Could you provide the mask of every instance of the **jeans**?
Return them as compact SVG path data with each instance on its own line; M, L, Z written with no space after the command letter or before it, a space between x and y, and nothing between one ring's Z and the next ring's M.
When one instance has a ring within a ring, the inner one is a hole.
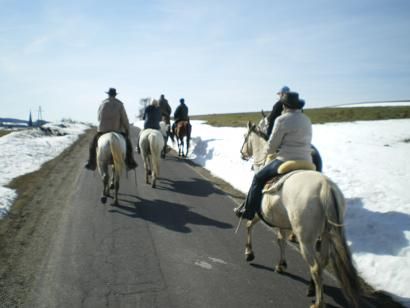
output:
M263 188L266 182L277 174L279 166L284 162L280 160L274 160L267 165L257 173L256 173L254 177L246 198L245 203L245 211L242 216L243 218L248 219L253 219L254 216L261 204L263 194L262 193Z

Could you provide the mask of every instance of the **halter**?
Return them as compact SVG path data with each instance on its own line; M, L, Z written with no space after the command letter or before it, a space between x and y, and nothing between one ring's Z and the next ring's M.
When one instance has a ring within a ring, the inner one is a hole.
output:
M240 152L242 156L242 159L247 160L248 160L251 158L248 156L245 157L242 152L242 150L244 147L248 142L249 136L252 134L250 133L254 133L258 136L266 140L266 134L259 129L254 125L252 125L249 129L244 139L244 141ZM266 160L266 157L261 160L255 162L254 160L253 166L257 166L264 165Z

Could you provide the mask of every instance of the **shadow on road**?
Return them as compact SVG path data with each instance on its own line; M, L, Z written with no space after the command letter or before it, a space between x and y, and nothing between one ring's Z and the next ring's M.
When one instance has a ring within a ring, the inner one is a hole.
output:
M346 300L345 300L340 288L335 287L331 286L328 286L324 284L324 294L329 297L330 297L341 307L347 307L349 306ZM278 273L279 275L288 277L289 278L298 282L302 283L307 286L306 287L306 291L307 290L309 283L309 281L302 277L293 274L289 272L285 272L283 273ZM274 272L276 272L274 268L272 267L267 267L267 266L254 263L250 263L251 266L258 269ZM326 307L328 308L335 307L340 307L338 306L333 306L327 303Z
M212 194L224 194L223 192L217 189L208 181L204 179L200 179L196 178L189 180L185 181L177 180L176 181L169 179L164 178L160 178L156 189L163 190L169 190L177 192L175 193L190 195L195 196L204 197L208 196Z
M138 218L146 220L170 230L183 233L189 233L192 231L188 225L200 225L225 229L230 229L234 227L230 224L215 220L194 212L188 207L183 205L161 200L149 200L135 196L126 195L127 198L120 199L121 204L117 206L113 205L109 212L116 213L128 216L132 218ZM134 200L129 200L132 196ZM128 203L130 205L124 205L124 203Z

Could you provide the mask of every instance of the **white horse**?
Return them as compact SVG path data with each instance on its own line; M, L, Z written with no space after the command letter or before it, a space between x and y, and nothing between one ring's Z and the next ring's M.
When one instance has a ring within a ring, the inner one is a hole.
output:
M160 168L161 152L164 147L164 137L162 130L164 130L166 135L166 126L162 125L163 129L160 131L155 129L144 129L140 134L139 145L144 163L145 173L145 179L147 184L149 184L149 178L151 174L151 185L154 189L156 186L156 181L159 176Z
M118 192L120 184L120 177L125 167L126 142L124 138L120 133L111 132L102 135L98 140L97 149L97 164L99 172L103 180L103 194L101 198L102 203L106 203L107 197L109 197L110 186L109 183L111 178L112 185L115 190L114 199L114 204L118 206ZM108 169L112 165L111 172Z
M323 296L322 273L330 258L330 260L343 292L352 306L358 307L362 295L369 295L367 289L363 284L352 262L352 257L345 238L343 217L345 209L345 199L337 185L321 173L314 171L299 170L284 176L273 188L264 191L260 213L251 221L247 222L247 237L245 253L248 262L254 259L251 235L252 227L261 219L268 225L278 230L278 244L280 248L280 259L278 264L275 268L278 273L283 272L287 266L285 255L286 237L293 231L299 243L302 256L309 266L312 280L308 295L313 295L313 282L316 299L315 304L310 307L324 307ZM243 158L249 158L260 153L260 149L264 147L266 142L258 128L249 122L241 152Z

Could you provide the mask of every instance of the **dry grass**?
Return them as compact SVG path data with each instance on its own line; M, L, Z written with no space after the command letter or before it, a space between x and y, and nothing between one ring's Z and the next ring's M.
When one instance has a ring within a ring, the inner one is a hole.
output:
M4 136L10 133L12 131L4 130L0 130L0 137Z
M305 114L310 118L313 124L332 122L349 122L354 121L377 120L410 118L410 106L398 106L396 107L366 107L344 108L328 108L308 109L304 110ZM215 114L205 115L191 116L191 119L196 120L203 120L207 122L207 124L219 127L225 126L238 127L244 127L250 121L257 124L261 118L261 112L254 112L252 113ZM265 112L269 114L270 110Z

